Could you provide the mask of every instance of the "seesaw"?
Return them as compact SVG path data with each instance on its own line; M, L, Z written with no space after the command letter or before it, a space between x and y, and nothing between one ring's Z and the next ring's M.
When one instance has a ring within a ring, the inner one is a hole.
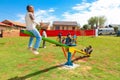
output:
M53 44L55 44L61 46L64 53L65 58L66 56L67 62L64 64L68 66L73 66L72 57L74 57L75 53L77 52L83 54L84 56L88 56L89 58L90 55L87 51L81 50L79 50L71 46L67 46L66 44L63 44L48 38L42 37L42 40L44 40ZM33 36L34 38L34 35L30 32L26 30L20 30L20 36ZM90 53L93 51L91 49Z

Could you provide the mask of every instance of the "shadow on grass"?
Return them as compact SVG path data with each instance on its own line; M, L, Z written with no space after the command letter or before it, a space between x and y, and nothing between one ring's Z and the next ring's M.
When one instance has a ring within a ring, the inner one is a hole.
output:
M0 45L5 45L5 43L0 43Z
M79 57L78 57L72 60L72 62L73 62L86 58L90 56L81 56Z
M26 79L36 75L44 73L57 68L63 66L63 63L62 65L58 65L47 68L33 73L31 73L21 77L17 77L17 76L13 78L7 80L26 80Z
M21 77L16 76L16 77L8 79L9 80L26 80L26 79L36 75L44 73L57 68L60 67L64 66L64 64L60 64L62 65L58 65L47 68L33 73L31 73ZM81 59L86 58L86 56L81 57L81 56L77 58L71 61L74 62Z

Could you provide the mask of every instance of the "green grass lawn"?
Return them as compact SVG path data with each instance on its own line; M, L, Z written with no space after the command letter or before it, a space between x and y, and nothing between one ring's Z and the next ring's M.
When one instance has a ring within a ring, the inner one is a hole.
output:
M73 63L79 64L80 66L74 69L66 70L68 69L64 69L59 65L66 62L66 60L63 54L61 47L57 47L53 44L49 43L47 43L47 47L46 49L40 48L39 50L40 54L38 55L33 55L27 48L28 41L28 37L24 37L8 38L0 38L0 80L120 80L120 37L108 36L102 36L98 37L78 37L78 44L76 47L76 48L81 49L85 48L86 46L91 45L93 46L94 50L91 56L92 57L77 60ZM83 56L79 53L76 53L76 55L74 59L80 56ZM56 38L52 38L50 39L54 39Z

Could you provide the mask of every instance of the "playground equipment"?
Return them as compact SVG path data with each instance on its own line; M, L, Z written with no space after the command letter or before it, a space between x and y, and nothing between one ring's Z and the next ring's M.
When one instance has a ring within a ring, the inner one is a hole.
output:
M68 46L66 45L53 40L50 40L52 39L42 37L42 40L44 40L53 44L55 44L61 46L64 53L64 55L67 59L67 62L64 64L68 66L73 66L73 63L71 59L72 59L72 56L73 58L76 52L83 54L84 56L88 56L89 57L91 52L93 51L91 49L90 53L83 50L79 50L71 46ZM26 30L20 30L20 36L33 36L34 38L34 35L30 32Z

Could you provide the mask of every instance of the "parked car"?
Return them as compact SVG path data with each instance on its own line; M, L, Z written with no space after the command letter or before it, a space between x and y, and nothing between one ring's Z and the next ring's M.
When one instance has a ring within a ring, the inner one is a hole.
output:
M115 34L114 28L99 28L98 30L98 34L101 35L111 35Z
M120 36L120 31L118 31L117 34L117 36Z

